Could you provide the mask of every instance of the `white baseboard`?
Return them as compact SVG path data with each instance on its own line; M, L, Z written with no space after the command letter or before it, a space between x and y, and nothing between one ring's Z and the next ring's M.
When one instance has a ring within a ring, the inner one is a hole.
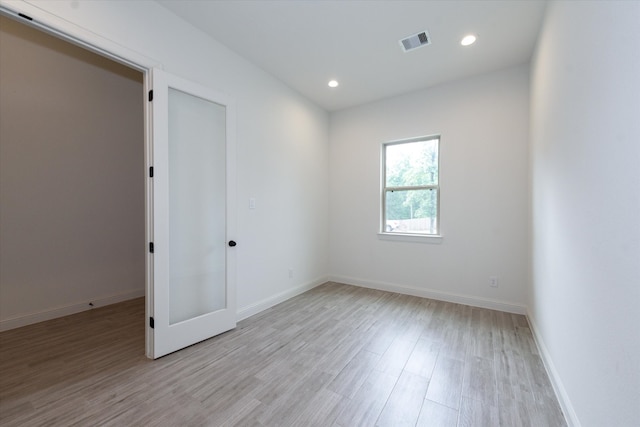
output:
M533 336L541 356L544 365L551 382L553 388L566 420L569 427L580 427L581 425L571 402L553 362L544 342L534 319L529 311L527 317Z
M294 288L285 291L248 306L239 309L237 315L237 321L240 321L259 313L291 298L314 288L328 281L330 279L323 277Z
M0 320L0 331L4 331L36 323L61 317L116 303L136 298L145 296L145 289L129 291L105 297L102 297L68 305L58 307L5 319ZM94 306L89 306L90 302Z
M517 314L526 314L526 306L520 304L501 301L478 297L456 294L434 290L380 282L341 276L331 276L330 280L336 282L373 289L427 298L478 307L502 311Z

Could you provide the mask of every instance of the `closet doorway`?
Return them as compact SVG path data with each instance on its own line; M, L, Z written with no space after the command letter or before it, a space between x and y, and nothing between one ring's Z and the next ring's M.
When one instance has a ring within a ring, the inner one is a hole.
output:
M0 254L0 327L8 329L145 295L145 125L143 73L0 14Z

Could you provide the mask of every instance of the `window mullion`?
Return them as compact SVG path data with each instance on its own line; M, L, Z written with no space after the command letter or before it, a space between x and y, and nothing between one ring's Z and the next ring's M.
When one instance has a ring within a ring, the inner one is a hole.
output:
M439 186L435 185L426 185L422 186L401 186L389 187L385 187L384 191L401 191L422 190L437 190Z

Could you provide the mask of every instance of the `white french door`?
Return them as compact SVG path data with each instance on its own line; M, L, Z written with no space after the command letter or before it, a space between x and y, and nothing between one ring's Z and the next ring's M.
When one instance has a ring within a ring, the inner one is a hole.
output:
M235 193L235 126L234 107L227 97L217 92L154 68L152 72L152 99L150 103L152 123L152 142L150 157L153 170L151 180L153 236L150 246L153 275L148 295L149 323L150 357L157 358L236 327L235 262Z

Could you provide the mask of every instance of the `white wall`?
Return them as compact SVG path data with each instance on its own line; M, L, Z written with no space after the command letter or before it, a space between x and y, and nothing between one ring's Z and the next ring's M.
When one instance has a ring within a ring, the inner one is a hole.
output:
M144 139L142 74L5 17L0 18L0 329L88 309L90 301L97 306L144 295L145 280L144 209Z
M238 306L241 316L246 316L286 296L323 282L328 268L328 114L274 78L183 21L155 2L73 1L32 1L36 8L20 2L3 2L8 6L19 7L36 19L57 23L67 32L87 35L101 44L124 47L134 55L152 60L169 72L228 94L236 100L237 112L238 223L237 248L237 284ZM249 197L256 198L256 209L248 210ZM289 267L294 269L293 278L289 278Z
M531 320L567 414L575 425L594 426L638 426L640 412L640 2L550 2L532 70L531 147L533 206L532 226L533 280L528 302Z
M528 274L528 149L529 83L528 66L517 67L334 113L331 118L330 179L330 272L332 278L344 282L523 312ZM379 240L380 166L380 144L387 141L432 134L441 134L440 160L442 244L429 244ZM499 288L488 287L489 275L499 275Z

